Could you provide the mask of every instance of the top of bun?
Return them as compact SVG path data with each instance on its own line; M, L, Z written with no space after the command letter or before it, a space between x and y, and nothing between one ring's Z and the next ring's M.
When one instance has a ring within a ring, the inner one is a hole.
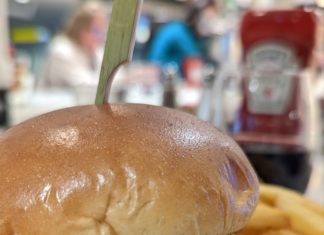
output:
M144 105L122 105L85 106L56 111L25 122L7 131L0 139L0 235L52 235L56 234L73 235L196 235L221 235L230 234L241 229L247 222L256 205L258 197L258 181L253 169L237 144L212 126L187 114L169 109Z

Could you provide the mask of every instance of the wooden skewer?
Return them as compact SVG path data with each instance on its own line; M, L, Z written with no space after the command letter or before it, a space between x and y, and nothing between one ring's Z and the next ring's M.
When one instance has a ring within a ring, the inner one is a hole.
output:
M101 105L109 101L108 100L112 82L115 74L120 66L125 63L130 62L132 58L135 40L134 40L136 25L140 14L140 10L143 0L114 0L113 3L112 14L109 26L102 65L95 103L97 105Z

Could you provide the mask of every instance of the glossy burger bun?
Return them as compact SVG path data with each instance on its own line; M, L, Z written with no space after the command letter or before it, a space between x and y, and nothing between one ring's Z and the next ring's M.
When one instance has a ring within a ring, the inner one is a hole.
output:
M231 234L243 228L255 208L258 197L258 181L253 169L236 143L213 127L187 114L165 108L142 105L128 105L83 106L62 110L44 115L25 122L9 130L0 139L0 235L147 235L220 235Z

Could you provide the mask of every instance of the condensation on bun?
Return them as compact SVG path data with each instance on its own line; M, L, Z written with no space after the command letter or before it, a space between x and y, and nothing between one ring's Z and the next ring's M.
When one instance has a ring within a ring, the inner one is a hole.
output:
M243 228L255 208L258 198L258 181L253 169L237 144L212 126L187 114L164 108L144 105L118 104L114 105L76 107L50 113L25 122L7 131L0 139L0 235L109 235L222 235L231 234Z

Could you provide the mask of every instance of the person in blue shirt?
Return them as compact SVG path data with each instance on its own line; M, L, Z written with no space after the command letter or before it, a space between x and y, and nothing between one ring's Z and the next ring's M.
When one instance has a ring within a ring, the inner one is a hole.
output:
M190 57L198 57L204 59L208 53L206 53L206 39L208 28L208 24L212 24L213 20L212 18L216 18L217 14L217 9L214 1L208 1L204 3L193 7L188 16L186 22L179 20L173 20L161 26L154 35L148 52L148 60L152 62L158 63L162 66L171 63L175 63L181 70L184 59Z

